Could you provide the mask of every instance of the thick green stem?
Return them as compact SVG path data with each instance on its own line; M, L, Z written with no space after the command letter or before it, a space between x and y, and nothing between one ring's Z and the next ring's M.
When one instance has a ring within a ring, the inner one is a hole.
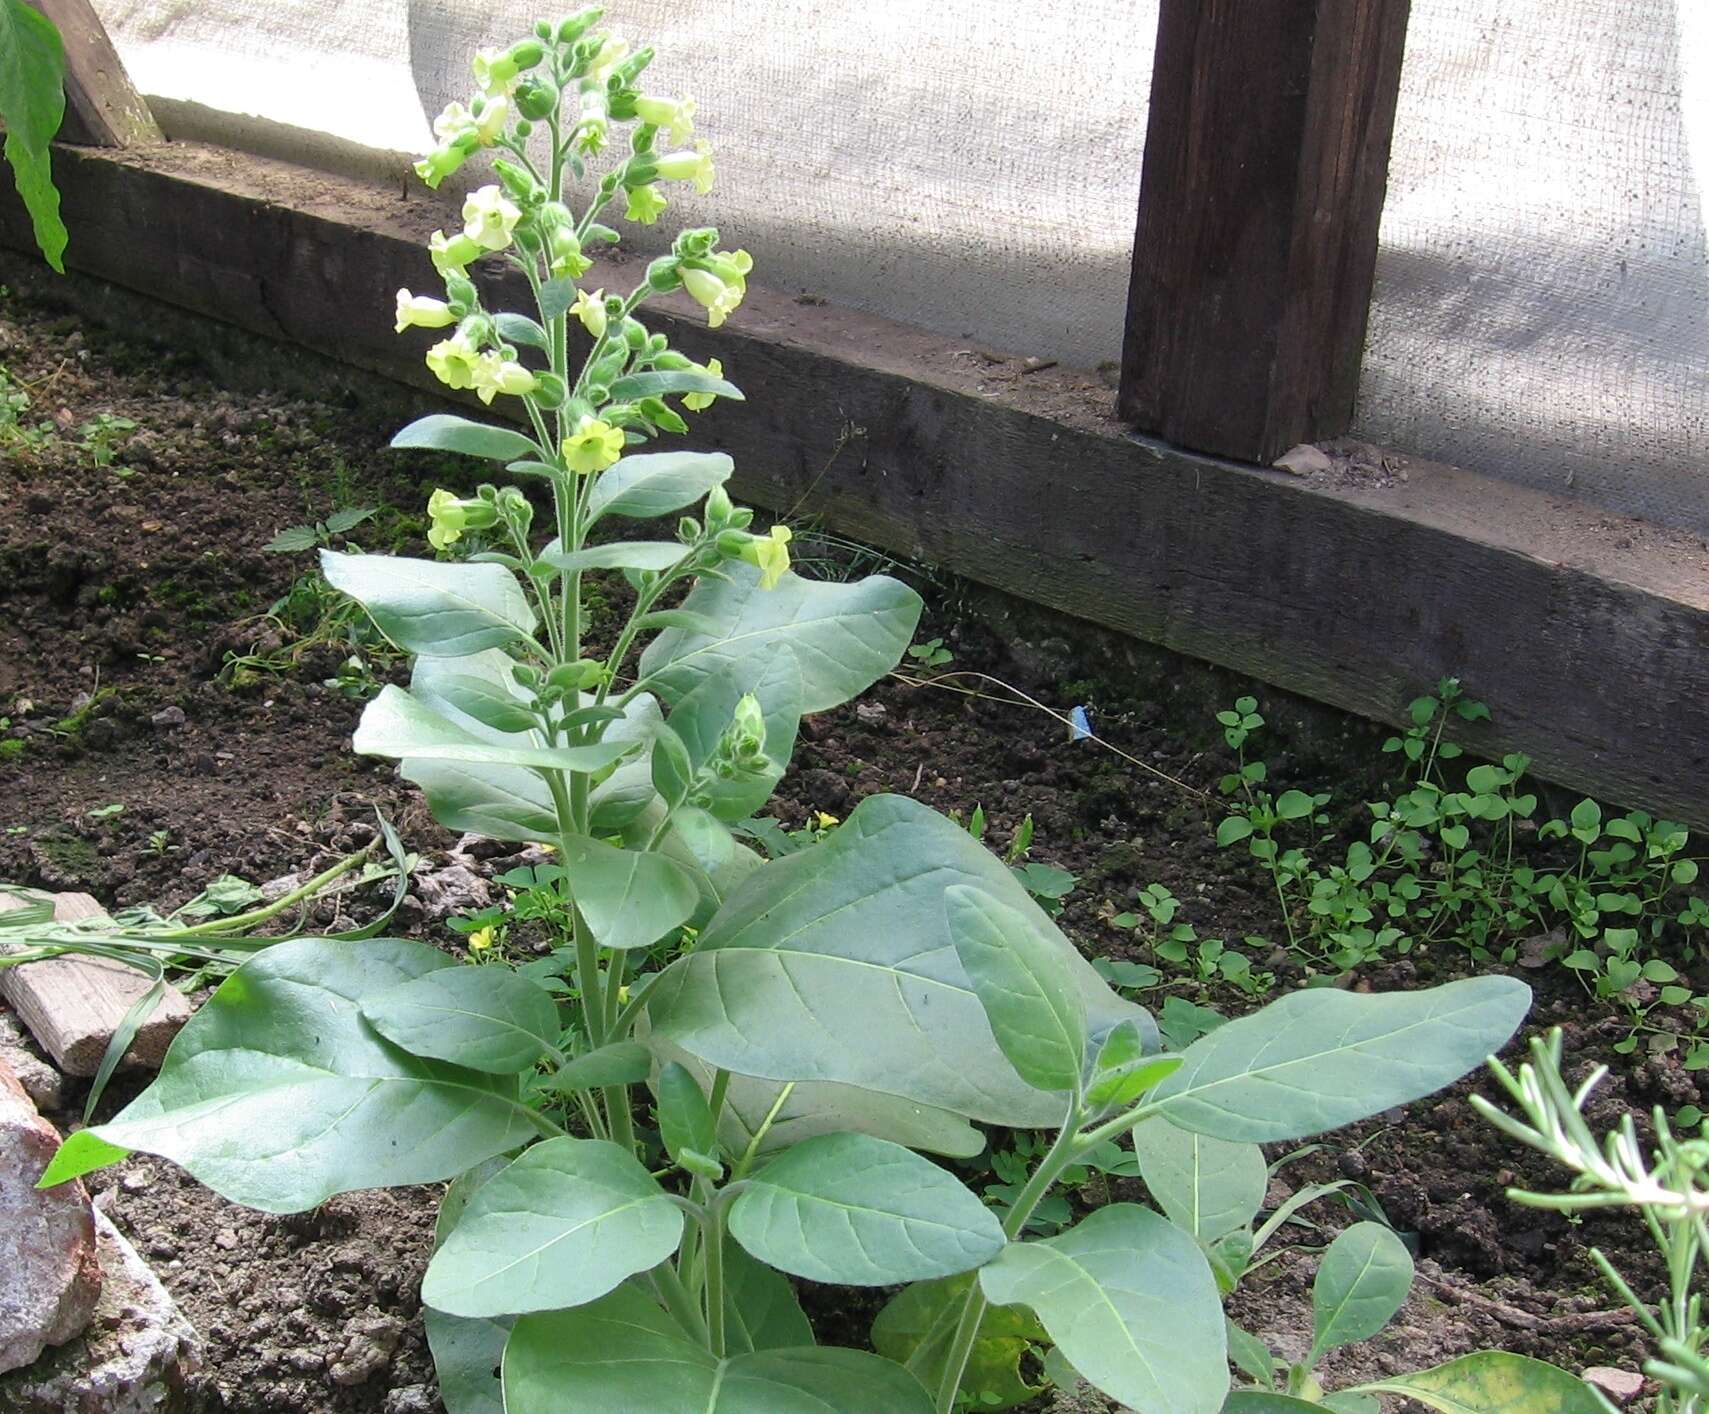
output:
M1011 1242L1019 1240L1034 1211L1061 1175L1089 1143L1077 1132L1082 1116L1076 1110L1068 1118L1051 1147L1043 1157L1016 1200L1003 1225L1004 1236ZM976 1275L970 1288L950 1346L936 1400L937 1414L953 1414L957 1396L987 1304Z
M723 1204L719 1195L709 1207L705 1236L704 1262L705 1266L705 1289L708 1347L713 1355L722 1358L725 1354L724 1232Z
M649 1275L662 1302L668 1311L691 1336L704 1342L709 1339L706 1323L692 1294L685 1285L673 1266L667 1261L652 1269Z

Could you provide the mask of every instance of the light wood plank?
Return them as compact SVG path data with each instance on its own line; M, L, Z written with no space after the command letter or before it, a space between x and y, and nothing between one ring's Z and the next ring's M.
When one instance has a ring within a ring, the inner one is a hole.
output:
M128 147L163 142L164 138L145 99L136 91L101 21L88 0L26 0L55 24L62 38L66 59L66 114L60 135L62 140L91 146Z

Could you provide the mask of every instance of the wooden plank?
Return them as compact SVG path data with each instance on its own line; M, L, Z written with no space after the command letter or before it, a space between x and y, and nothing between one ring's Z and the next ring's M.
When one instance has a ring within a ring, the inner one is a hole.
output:
M696 359L718 356L750 398L697 417L693 445L721 447L736 456L738 494L792 515L819 514L840 533L1368 717L1398 723L1418 690L1456 672L1496 716L1479 749L1527 751L1543 777L1709 827L1709 553L1701 541L1504 482L1413 461L1406 480L1372 486L1300 479L1133 438L1107 414L1103 385L1059 368L1022 375L1019 360L997 366L958 343L873 317L801 303L756 285L724 329L712 334L684 296L649 307L647 319ZM426 341L392 333L391 290L434 288L422 240L446 219L444 206L220 150L176 144L150 153L69 153L61 177L69 217L86 233L68 257L77 268L158 301L89 285L85 307L130 329L163 327L168 304L434 390L420 357ZM0 201L0 241L27 252L29 231L17 206ZM589 284L631 288L638 263L593 271ZM204 347L235 335L183 321ZM495 282L497 307L522 308L520 290Z
M1187 448L1267 465L1290 446L1344 434L1351 422L1363 349L1410 0L1163 0L1155 56L1119 397L1120 411L1140 429Z
M136 90L101 21L88 0L26 0L57 26L64 44L66 59L66 113L60 136L63 141L102 147L128 147L165 141L146 101Z
M93 1077L107 1048L128 1011L151 985L144 973L109 960L77 956L66 956L0 969L0 992L59 1069L72 1076ZM124 1064L158 1068L171 1041L191 1013L181 992L168 987L126 1054ZM55 919L63 923L105 916L97 900L85 893L55 894ZM22 900L0 893L0 913L23 907Z

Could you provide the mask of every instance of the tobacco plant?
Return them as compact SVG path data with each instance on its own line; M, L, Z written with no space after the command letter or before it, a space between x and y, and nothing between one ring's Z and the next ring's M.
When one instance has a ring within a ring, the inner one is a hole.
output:
M363 710L355 749L397 761L445 826L555 849L529 887L556 889L561 945L546 959L466 966L422 942L299 939L267 949L226 981L179 1035L155 1083L114 1119L71 1136L42 1181L63 1182L139 1149L171 1159L226 1197L273 1213L306 1209L351 1189L449 1181L422 1293L445 1401L455 1414L715 1410L722 1414L946 1414L1000 1381L1021 1307L1060 1379L1080 1376L1136 1410L1205 1413L1222 1408L1231 1380L1216 1272L1193 1232L1145 1206L1112 1202L1042 1240L1022 1236L1061 1180L1119 1141L1163 1131L1246 1145L1291 1139L1358 1119L1446 1085L1508 1039L1529 1003L1523 984L1495 976L1405 995L1300 992L1165 1054L1149 1015L1107 987L1003 862L955 823L904 797L874 796L804 847L764 861L732 832L761 809L787 767L801 717L848 701L897 664L912 641L921 603L893 578L815 584L789 570L786 531L757 535L726 493L728 456L642 449L714 397L741 397L716 364L695 365L639 320L648 298L682 289L718 325L742 300L750 262L708 229L684 231L627 294L580 286L614 200L646 223L668 202L661 183L713 181L709 148L691 147L692 105L638 88L652 51L627 51L588 10L475 60L479 95L439 117L440 147L417 167L432 186L487 150L496 179L468 196L462 230L430 242L446 298L398 292L398 325L448 329L426 360L448 385L515 408L526 430L441 414L411 424L392 443L484 458L545 493L546 527L517 485L432 497L433 544L450 553L474 530L491 546L459 562L325 552L324 570L415 663L409 689L387 686ZM904 1289L875 1339L883 1353L818 1344L789 1279ZM994 1212L944 1163L985 1149L978 1124L1041 1134L1029 1173ZM507 260L533 294L532 314L489 310L471 271L484 253ZM608 644L587 641L585 598L596 576L627 582L631 611ZM568 191L607 145L617 156L578 213ZM663 519L657 539L606 539L612 523Z

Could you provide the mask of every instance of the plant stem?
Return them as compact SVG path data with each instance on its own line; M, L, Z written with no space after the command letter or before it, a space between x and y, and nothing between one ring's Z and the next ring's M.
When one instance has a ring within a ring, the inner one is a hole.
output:
M354 868L371 854L378 843L377 839L361 850L344 858L320 874L269 904L250 912L155 934L156 938L167 939L205 936L228 932L240 932L273 918L297 903L316 894L334 880Z
M722 1358L725 1354L724 1233L724 1194L718 1194L709 1206L704 1245L705 1289L708 1347L713 1355Z
M664 1306L691 1336L704 1342L708 1340L707 1326L692 1295L670 1262L666 1261L650 1271L649 1275Z
M1076 1107L1018 1196L1002 1227L1008 1241L1017 1241L1033 1213L1062 1173L1091 1141L1089 1134L1083 1139L1078 1130L1082 1116ZM957 1395L988 1303L976 1275L970 1288L950 1346L936 1398L936 1414L953 1414Z

